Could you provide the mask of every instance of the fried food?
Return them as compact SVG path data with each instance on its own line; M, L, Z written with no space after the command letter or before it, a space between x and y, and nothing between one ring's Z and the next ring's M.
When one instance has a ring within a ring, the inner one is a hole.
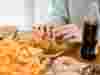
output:
M7 72L14 72L16 71L15 67L16 69L15 63L16 65L16 53L17 43L13 43L15 42L11 40L2 40L4 41L0 41L0 75L2 71L3 72L6 72L5 74L5 75L9 74Z
M50 44L48 40L40 40L40 48L43 49L48 49L49 45Z
M32 43L29 42L31 41L24 41L26 40L21 41L23 40L18 41L10 40L4 40L0 41L0 75L2 74L3 75L15 75L13 74L17 75L18 74L19 75L19 73L16 73L16 70L18 65L16 64L20 64L20 66L26 64L33 64L33 63L38 65L39 64L40 64L39 56L41 55L42 51L41 49L34 48L32 47ZM32 66L34 67L30 70L34 69L32 70L35 70L36 67ZM7 73L2 73L5 72ZM20 62L21 60L21 64ZM34 73L36 72L32 72Z
M36 64L40 64L39 56L41 56L42 50L41 49L33 48L29 47L31 48L28 48L24 46L25 47L22 47L18 48L17 53L17 59L19 63L27 63Z

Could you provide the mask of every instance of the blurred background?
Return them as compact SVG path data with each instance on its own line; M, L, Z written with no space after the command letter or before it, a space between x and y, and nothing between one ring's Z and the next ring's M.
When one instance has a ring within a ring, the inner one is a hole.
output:
M65 16L69 16L69 19L68 17L67 20L70 19L69 21L72 23L79 24L80 26L80 16L87 16L89 11L88 9L89 5L95 1L97 0L61 0L63 1L57 0L3 0L3 1L1 0L0 3L0 26L4 26L5 24L5 26L9 25L12 26L16 26L17 28L17 30L22 31L31 31L32 29L32 24L35 23L39 23L43 22L41 23L51 22L64 23L64 19L62 19L67 17L63 17ZM65 10L60 10L63 9Z

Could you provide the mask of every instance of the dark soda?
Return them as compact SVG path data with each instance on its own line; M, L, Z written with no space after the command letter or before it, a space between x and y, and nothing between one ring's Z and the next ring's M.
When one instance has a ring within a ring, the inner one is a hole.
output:
M84 23L83 32L82 41L81 45L81 49L80 50L81 56L83 59L92 60L96 58L96 53L95 55L96 50L96 46L97 40L96 41L97 31L97 23L96 22L92 24L88 22L86 22Z

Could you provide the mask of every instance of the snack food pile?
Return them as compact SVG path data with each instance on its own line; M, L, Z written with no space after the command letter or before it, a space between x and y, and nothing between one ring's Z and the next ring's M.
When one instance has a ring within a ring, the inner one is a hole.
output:
M34 39L27 39L27 40L20 38L16 40L17 39L6 39L0 40L0 75L63 75L61 74L66 75L85 75L87 74L82 74L80 73L80 69L83 68L82 66L86 65L85 67L87 67L87 64L85 63L82 64L77 58L77 57L81 57L79 55L79 50L80 44L79 42L73 43L69 43L68 40L66 44L64 41L63 36L57 37L54 36L56 35L52 35L52 31L50 36L48 39L48 32L44 26L44 31L43 34L40 35L40 31L42 32L43 30L37 31L37 29L34 29L32 34L33 38ZM41 27L38 27L38 29L41 29ZM37 36L35 35L36 33L37 35ZM59 65L59 66L56 65L60 64ZM40 37L43 36L42 38ZM75 56L72 55L74 54ZM63 68L65 67L66 69ZM76 48L76 52L75 50ZM79 64L79 68L78 66ZM51 28L52 30L52 27ZM49 33L50 35L50 32ZM35 37L37 38L34 38ZM73 64L75 65L72 65Z
M3 40L1 41L0 42L0 75L20 75L24 74L25 75L29 75L28 73L30 73L30 75L33 73L35 73L39 70L38 63L39 65L39 61L35 61L34 59L39 60L37 55L35 55L41 53L41 50L37 49L33 49L31 45L30 45L29 41L24 41L26 40L22 41L7 40ZM39 75L37 74L33 74L34 75ZM34 56L31 55L33 54ZM33 63L34 61L34 65ZM33 53L32 51L33 50ZM36 72L35 71L36 69Z

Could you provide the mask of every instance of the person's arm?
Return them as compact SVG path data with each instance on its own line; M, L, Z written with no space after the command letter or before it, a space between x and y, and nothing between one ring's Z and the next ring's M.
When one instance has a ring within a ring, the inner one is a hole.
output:
M48 7L49 5L48 10L48 15L49 15L48 19L50 22L50 23L54 22L58 24L65 24L66 22L65 21L65 17L64 16L66 15L65 12L66 14L65 9L65 2L67 1L63 0L49 0L49 4Z
M49 6L48 4L49 8L48 6L48 12L49 16L65 16L65 0L49 0Z

